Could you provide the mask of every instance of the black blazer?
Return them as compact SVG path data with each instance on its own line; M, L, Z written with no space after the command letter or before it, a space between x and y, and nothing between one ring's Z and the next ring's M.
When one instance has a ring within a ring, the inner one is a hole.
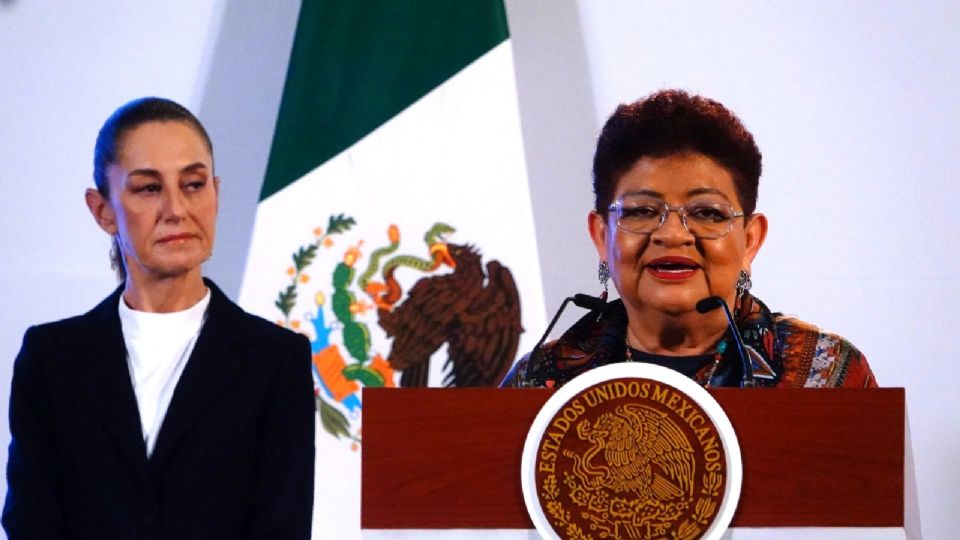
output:
M208 280L212 296L203 328L176 387L151 457L147 457L118 314L119 289L86 315L29 328L15 363L9 413L12 438L7 467L8 491L1 521L11 539L154 539L158 540L309 539L312 514L315 406L310 365L310 347L307 339L241 310Z

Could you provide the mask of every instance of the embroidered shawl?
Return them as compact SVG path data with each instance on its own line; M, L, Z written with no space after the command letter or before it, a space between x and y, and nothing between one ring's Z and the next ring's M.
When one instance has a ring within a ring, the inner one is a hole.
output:
M847 340L835 334L825 332L810 324L779 313L773 313L759 300L748 294L742 300L735 316L753 371L757 387L876 387L877 383L864 355ZM501 386L559 387L578 375L599 366L624 361L627 314L622 301L616 300L580 319L557 340L546 344L520 359L506 376ZM728 346L722 355L719 365L710 378L710 387L739 386L743 369L736 347ZM700 370L693 378L705 385L712 363ZM721 340L733 345L732 333L729 329Z

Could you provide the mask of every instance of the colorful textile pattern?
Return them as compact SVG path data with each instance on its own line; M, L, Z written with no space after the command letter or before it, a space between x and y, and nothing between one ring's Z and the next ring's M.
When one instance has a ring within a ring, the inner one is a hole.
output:
M822 331L815 326L797 319L772 312L756 298L748 295L743 300L736 313L737 326L744 340L745 350L751 361L756 387L876 387L877 383L864 355L843 337ZM518 361L501 385L505 387L559 387L578 375L599 366L624 361L627 314L621 300L608 303L604 309L592 312L581 319L557 340L547 344ZM742 367L735 347L721 345L734 343L729 330L718 343L716 349L724 351L718 368L710 376L710 364L705 366L692 378L701 384L717 387L740 386Z
M777 342L781 344L786 366L776 386L797 388L806 387L877 387L877 383L863 354L848 341L839 335L822 332L815 326L797 319L778 315L775 321L777 336Z

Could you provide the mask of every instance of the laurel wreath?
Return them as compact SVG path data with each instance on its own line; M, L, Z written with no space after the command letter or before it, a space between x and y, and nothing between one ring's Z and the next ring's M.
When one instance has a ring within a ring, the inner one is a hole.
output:
M722 478L717 472L705 472L703 476L703 485L701 492L704 496L699 498L695 504L693 515L680 524L672 535L674 540L691 540L697 536L709 522L710 518L714 515L717 509L717 502L713 498L719 496L719 488L722 482Z
M349 230L356 224L355 220L351 217L341 214L329 216L326 230L319 234L314 242L299 247L296 252L292 254L293 265L288 273L291 278L290 283L279 292L274 304L284 316L282 326L291 327L291 312L296 304L299 285L306 282L307 278L304 272L315 260L321 247L332 247L331 239L332 235L340 234ZM356 444L360 443L359 438L350 432L350 422L344 414L327 402L319 393L316 398L316 404L321 426L324 430L337 438L344 437Z
M564 530L567 538L574 540L593 540L593 537L583 531L581 527L570 520L571 512L565 509L562 503L558 500L560 492L555 475L549 474L544 479L541 493L546 500L545 507L547 511L554 519L554 523Z
M695 501L693 514L682 522L671 534L671 540L692 540L698 536L709 523L710 518L716 513L718 504L715 498L720 496L719 489L722 483L722 476L715 472L704 472L703 477L703 486L701 490L701 496ZM545 503L544 508L551 517L556 528L564 531L567 538L575 540L593 540L591 536L583 531L579 525L571 521L571 513L559 499L560 491L557 479L555 474L548 474L543 478L540 494Z
M301 281L303 270L310 266L317 255L318 249L325 244L330 235L339 234L348 230L356 223L354 219L343 214L330 216L326 230L323 234L318 236L315 242L301 247L292 256L294 266L291 275L291 283L280 292L274 304L284 315L286 324L290 324L290 314L296 302L298 285Z

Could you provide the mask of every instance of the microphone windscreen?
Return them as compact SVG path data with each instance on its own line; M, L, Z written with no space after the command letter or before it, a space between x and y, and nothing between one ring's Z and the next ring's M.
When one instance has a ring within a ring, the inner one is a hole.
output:
M719 297L715 296L711 296L703 299L697 302L696 308L699 313L704 314L711 311L721 307L723 300Z
M579 307L593 311L604 309L606 302L601 298L579 293L578 293L573 296L573 303Z

